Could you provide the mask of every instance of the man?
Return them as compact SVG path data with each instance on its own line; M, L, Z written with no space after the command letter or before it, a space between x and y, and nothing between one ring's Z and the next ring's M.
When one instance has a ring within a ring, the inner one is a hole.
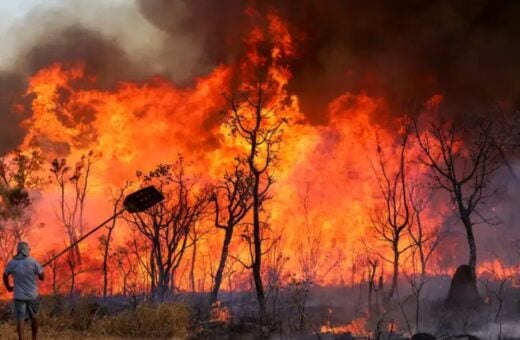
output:
M38 285L36 279L37 276L40 281L44 280L44 274L43 267L33 258L29 256L30 249L27 242L19 242L17 246L17 254L7 265L3 274L3 281L5 286L10 293L13 289L9 282L9 275L13 275L14 287L14 302L18 336L20 340L23 340L23 330L24 320L29 318L31 322L32 336L33 340L37 339L38 327L37 315L40 303L38 291Z

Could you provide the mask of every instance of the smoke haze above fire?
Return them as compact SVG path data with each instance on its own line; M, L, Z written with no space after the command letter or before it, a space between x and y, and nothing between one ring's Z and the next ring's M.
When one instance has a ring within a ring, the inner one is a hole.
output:
M261 11L273 11L286 20L297 42L298 57L290 64L294 76L290 87L301 99L304 112L315 122L325 122L324 109L328 102L345 91L357 92L364 91L373 96L381 96L391 101L395 108L402 108L403 104L411 99L421 101L435 93L443 93L449 109L455 111L479 110L481 104L488 105L494 101L517 103L520 89L520 81L517 76L520 66L517 61L520 45L517 37L520 32L520 3L513 1L402 1L398 2L364 1L318 1L314 0L294 1L269 1L254 2ZM180 29L195 35L204 45L205 56L214 63L225 62L232 58L241 42L241 34L249 19L242 14L249 0L228 0L215 2L198 0L186 1L141 0L140 5L146 17L164 31L177 35ZM180 5L187 7L187 15L181 26L169 19L177 13Z
M189 36L179 34L171 44L172 34L168 35L157 29L144 18L132 2L115 0L111 1L93 1L75 0L45 2L41 1L26 2L18 8L14 5L2 5L3 16L11 17L0 28L4 37L1 47L4 52L0 61L0 89L2 93L0 100L0 152L5 152L15 147L20 143L24 133L20 126L21 121L27 117L12 112L13 102L23 94L29 76L38 70L56 62L85 62L87 69L99 76L99 84L105 88L113 87L118 81L144 79L153 75L161 74L177 82L185 82L192 79L200 49Z
M520 32L520 3L513 1L413 1L381 3L377 1L314 1L283 2L270 0L255 3L260 11L277 13L288 22L291 32L297 41L297 54L290 66L293 77L289 89L299 95L303 112L315 123L327 123L327 104L334 98L346 91L385 97L394 110L400 110L412 99L419 102L436 93L443 93L448 114L460 116L476 110L486 110L495 100L506 106L517 104L520 87L518 55L520 47L517 37ZM85 60L88 67L96 70L106 86L112 86L116 81L142 79L155 75L162 75L180 84L190 83L194 77L208 74L216 65L234 60L242 47L243 33L250 23L243 10L252 2L243 0L205 1L158 0L124 1L27 1L17 6L4 4L4 16L13 17L4 24L3 54L0 64L0 84L3 94L0 102L3 152L18 144L23 133L18 126L23 117L13 117L9 112L12 95L22 89L27 75L53 62Z

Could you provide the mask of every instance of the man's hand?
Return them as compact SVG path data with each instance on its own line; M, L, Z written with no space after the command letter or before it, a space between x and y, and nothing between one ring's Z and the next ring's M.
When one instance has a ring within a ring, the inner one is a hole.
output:
M4 285L9 292L12 292L13 291L13 287L11 286L9 282L8 276L5 272L3 275L3 281Z

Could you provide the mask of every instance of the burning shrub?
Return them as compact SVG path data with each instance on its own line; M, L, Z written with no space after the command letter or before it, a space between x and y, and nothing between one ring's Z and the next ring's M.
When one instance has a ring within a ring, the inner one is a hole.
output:
M211 309L210 321L217 322L230 323L232 318L232 315L230 310L227 306L223 306L221 302L222 301L216 301L216 302L212 304Z
M106 318L99 323L99 326L105 334L120 336L153 337L178 337L185 338L188 334L188 329L190 321L190 313L187 306L180 304L162 304L158 306L146 305L143 304L138 306L135 310L125 312L118 316Z

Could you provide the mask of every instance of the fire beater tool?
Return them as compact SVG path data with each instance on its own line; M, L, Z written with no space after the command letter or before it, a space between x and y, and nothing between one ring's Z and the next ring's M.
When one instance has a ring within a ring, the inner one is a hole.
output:
M132 193L127 196L123 202L123 208L94 228L56 255L47 261L43 266L44 267L48 265L56 259L65 253L92 234L101 228L107 223L113 220L126 211L132 213L136 213L144 211L160 202L164 200L163 194L152 185Z

